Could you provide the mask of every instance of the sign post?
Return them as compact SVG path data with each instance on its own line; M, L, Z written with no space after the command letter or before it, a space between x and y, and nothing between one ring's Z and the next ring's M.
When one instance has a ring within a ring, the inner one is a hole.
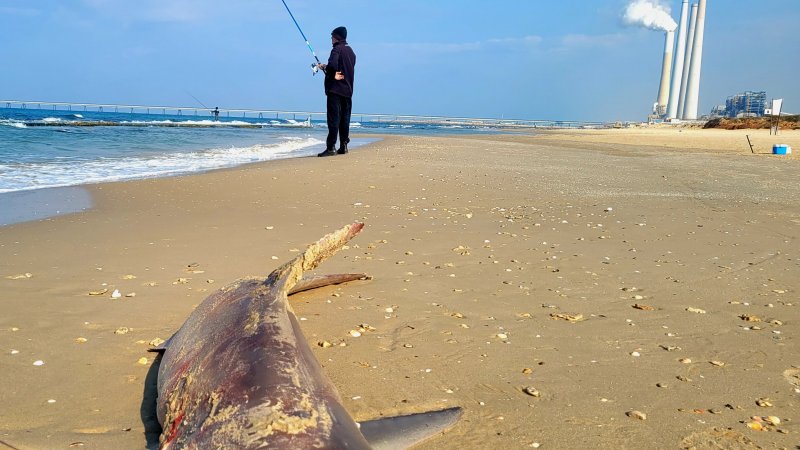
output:
M777 135L778 133L780 118L781 111L783 99L772 99L772 107L770 112L773 117L775 117L774 121L774 125L771 129L771 135L774 128L774 134Z

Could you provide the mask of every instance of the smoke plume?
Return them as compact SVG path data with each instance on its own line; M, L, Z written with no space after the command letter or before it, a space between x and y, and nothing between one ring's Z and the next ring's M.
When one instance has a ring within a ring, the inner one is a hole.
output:
M659 31L673 31L677 28L677 24L671 15L670 8L659 0L634 0L626 8L623 18L624 22L629 25L640 26Z

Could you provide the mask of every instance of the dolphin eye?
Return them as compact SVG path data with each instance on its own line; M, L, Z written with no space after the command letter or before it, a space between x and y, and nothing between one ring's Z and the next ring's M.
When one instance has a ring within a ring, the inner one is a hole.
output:
M292 416L297 417L304 419L310 418L312 416L310 411L300 409L302 410L296 410L291 413Z

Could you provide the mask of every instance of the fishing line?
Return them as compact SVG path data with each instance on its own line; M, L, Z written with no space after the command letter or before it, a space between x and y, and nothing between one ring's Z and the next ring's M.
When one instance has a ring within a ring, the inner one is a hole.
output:
M190 93L191 92L186 91L186 93L192 97L194 99L202 106L207 109L208 109L208 107L202 103L199 99Z
M301 35L305 41L305 42L315 59L317 64L311 63L312 71L312 75L315 75L319 69L316 65L321 63L315 52L298 23L292 13L285 1L286 0L281 0Z

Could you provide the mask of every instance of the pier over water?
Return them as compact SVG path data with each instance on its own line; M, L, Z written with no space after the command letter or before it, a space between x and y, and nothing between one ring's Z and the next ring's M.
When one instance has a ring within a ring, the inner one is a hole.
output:
M0 100L0 107L10 108L78 112L92 112L130 114L148 114L196 117L206 119L264 119L306 121L326 121L326 112L279 110L268 110L237 108L201 108L190 106L167 106L61 102L22 100ZM352 113L352 121L380 123L396 123L463 126L493 127L500 128L606 128L612 125L601 122L488 118L407 115L365 113ZM93 121L92 126L104 126ZM118 122L109 125L120 125ZM218 117L214 114L218 110Z

